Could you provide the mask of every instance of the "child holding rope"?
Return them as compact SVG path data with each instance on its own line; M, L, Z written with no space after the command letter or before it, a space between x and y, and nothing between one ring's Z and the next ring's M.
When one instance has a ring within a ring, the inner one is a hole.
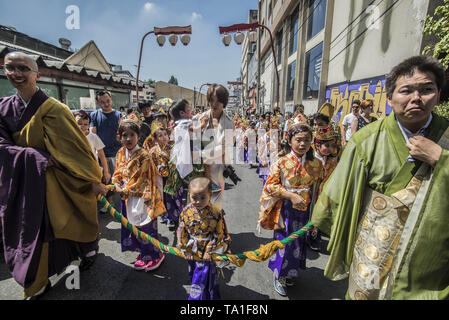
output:
M129 120L125 120L120 123L118 132L123 146L118 152L116 158L116 168L111 182L116 186L116 192L120 192L122 196L121 214L133 225L143 232L156 239L158 238L157 223L157 217L161 215L166 211L160 194L155 181L156 169L149 153L138 145L139 133L139 127L136 122ZM134 269L149 271L157 269L164 259L164 254L150 243L147 243L137 237L122 225L121 237L122 251L136 251L140 253L134 264Z
M231 239L230 238L222 212L211 205L212 189L212 182L207 178L199 177L192 179L189 185L189 191L190 203L182 212L179 221L179 225L177 233L178 242L178 246L187 258L189 269L189 275L192 283L189 295L189 300L219 300L220 296L216 263L211 258L213 253L227 253ZM194 261L193 256L199 257L203 261Z
M314 136L314 147L315 151L314 156L322 162L324 171L323 175L323 179L320 185L320 189L317 190L318 196L321 191L325 183L328 179L333 171L336 167L338 163L336 157L332 157L333 152L335 147L336 134L332 127L328 126L329 127L319 128L315 129L313 136ZM314 228L307 233L307 242L310 249L317 252L321 251L321 232L316 228Z
M169 144L169 130L157 122L153 122L151 135L154 137L155 144L149 152L156 167L156 172L157 184L165 205L166 213L163 218L162 222L168 223L171 231L175 230L177 226L180 214L183 208L182 200L183 190L182 186L178 189L177 194L174 196L164 192L164 187L167 182L167 178L169 174L169 166L171 146Z
M290 234L306 225L309 220L311 207L314 197L312 189L315 183L319 184L323 175L323 166L320 160L316 159L311 148L312 138L312 131L310 127L304 124L292 125L288 132L288 146L292 149L289 153L281 157L272 166L261 196L261 207L259 213L259 225L265 229L274 231L274 240L282 240ZM286 286L293 286L293 278L298 277L298 269L306 269L306 257L307 247L305 237L300 237L275 254L269 261L269 268L273 271L274 279L274 290L282 296L286 296Z

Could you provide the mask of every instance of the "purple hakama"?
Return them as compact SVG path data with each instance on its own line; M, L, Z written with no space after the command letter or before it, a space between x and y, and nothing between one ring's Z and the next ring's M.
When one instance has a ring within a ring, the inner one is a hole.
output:
M132 232L127 229L122 225L121 230L121 242L122 252L126 251L139 252L140 254L140 259L146 262L159 258L161 251L152 244L148 243L141 239L138 239ZM158 239L157 219L153 219L150 223L140 227L136 227L141 231L147 234L153 238ZM123 217L127 218L127 214L125 201L122 200L121 204L121 208Z
M220 300L221 298L219 290L219 285L217 268L214 262L206 262L188 261L189 271L189 276L191 280L191 286L188 300Z
M306 237L299 237L292 242L286 245L284 249L278 251L270 260L268 266L274 273L276 278L283 277L290 277L294 278L298 277L298 270L306 268L306 254L307 252ZM293 208L290 200L284 200L281 211L281 214L287 229L277 230L274 231L274 240L283 240L291 234L306 225L309 219L309 209L306 211L300 211Z
M163 220L170 222L174 222L177 224L179 220L179 217L183 209L183 203L182 199L183 195L183 187L181 186L178 191L176 195L177 196L171 196L171 195L164 192L163 196L164 200L164 204L166 209L166 213L164 215L162 219ZM163 185L165 186L167 179L165 176L163 179Z
M270 161L269 164L267 167L262 167L259 163L259 170L258 175L259 173L259 178L262 179L263 183L263 186L265 186L266 181L267 181L270 169Z
M46 200L46 177L47 165L50 155L47 150L30 147L17 146L12 137L14 133L20 132L30 121L39 109L41 105L49 99L42 90L38 90L31 99L26 108L18 94L0 99L0 217L5 261L11 274L17 282L27 290L36 280L39 265L44 242L48 242L48 277L61 272L74 260L92 250L98 250L98 241L83 243L62 239L55 239L49 217Z

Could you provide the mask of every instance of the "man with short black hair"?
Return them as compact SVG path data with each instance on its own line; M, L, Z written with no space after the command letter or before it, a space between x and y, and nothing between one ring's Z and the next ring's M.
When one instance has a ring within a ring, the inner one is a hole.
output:
M360 106L361 103L360 100L353 100L351 108L351 112L345 116L342 122L343 129L342 140L342 145L344 148L351 137L352 136L351 125L354 119L356 119L359 114Z
M105 145L104 151L108 164L109 173L113 175L115 168L115 160L116 154L121 147L121 143L117 138L117 132L121 115L119 111L113 109L111 93L106 90L101 90L96 92L96 103L102 108L91 113L91 132L97 134ZM110 181L103 181L107 184Z
M440 100L440 94L444 84L444 69L435 58L417 56L406 60L394 68L388 76L386 81L387 99L394 111L384 119L378 120L356 132L349 141L337 167L325 185L312 213L312 224L331 236L328 248L330 256L325 272L326 277L337 281L349 276L347 299L449 299L449 291L449 210L449 121L431 112Z

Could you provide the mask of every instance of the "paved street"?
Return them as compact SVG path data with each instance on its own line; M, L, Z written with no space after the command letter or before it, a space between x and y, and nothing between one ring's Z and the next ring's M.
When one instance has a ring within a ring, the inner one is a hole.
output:
M68 290L65 283L68 275L62 274L51 278L53 288L44 299L55 300L68 300L73 299L86 300L101 299L111 300L115 299L132 300L146 299L157 300L184 300L188 297L189 281L186 262L178 257L167 254L165 260L157 271L147 273L133 270L132 265L138 253L122 253L120 249L120 224L116 222L106 213L100 216L100 253L95 265L89 270L81 274L80 290ZM301 272L294 287L288 289L288 297L282 297L273 290L272 272L267 267L268 262L257 263L248 260L242 268L231 266L224 270L224 277L220 278L221 299L234 300L264 300L269 299L288 300L317 299L343 299L346 288L346 281L331 282L323 277L323 271L328 258L325 248L327 244L327 238L323 238L323 253L308 252L307 270ZM231 249L234 254L258 248L262 244L272 241L272 232L263 230L259 236L256 231L256 224L262 183L254 169L250 169L246 166L235 166L237 173L243 181L237 186L232 186L225 192L224 201L225 216L232 239ZM2 252L0 266L0 300L10 299L15 300L22 299L22 289L10 276L5 265ZM169 231L166 225L158 224L162 243L174 245L174 232Z

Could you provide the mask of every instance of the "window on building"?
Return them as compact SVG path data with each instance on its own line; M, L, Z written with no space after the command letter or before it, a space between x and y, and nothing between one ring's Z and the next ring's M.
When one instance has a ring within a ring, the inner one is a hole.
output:
M298 41L298 37L299 17L299 7L297 7L293 13L292 13L290 21L290 29L289 50L289 55L290 55L294 54L297 50Z
M282 28L276 35L276 50L277 60L277 64L280 65L282 61L282 35L283 37Z
M304 92L303 99L314 99L318 98L318 93L320 85L321 68L322 64L322 59L323 43L321 43L306 53L305 65L304 84Z
M287 75L286 94L286 101L292 101L294 97L295 76L296 72L296 60L289 64L288 66Z
M309 0L308 21L308 32L307 40L311 39L323 29L325 25L326 12L327 0Z

